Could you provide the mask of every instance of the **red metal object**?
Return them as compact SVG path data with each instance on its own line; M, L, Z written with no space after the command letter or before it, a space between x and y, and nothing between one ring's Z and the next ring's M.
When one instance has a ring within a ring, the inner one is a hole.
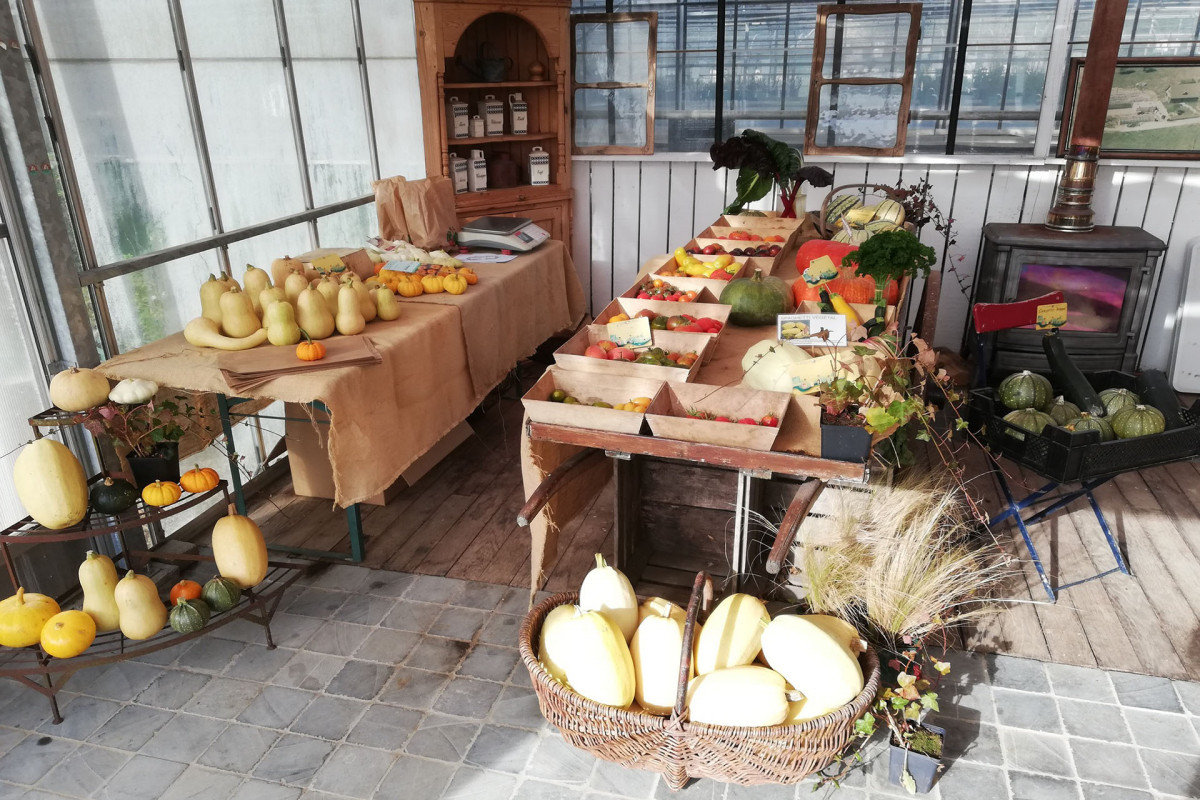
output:
M975 332L981 334L1035 324L1038 306L1065 302L1064 294L1060 292L1051 292L1044 295L1027 300L1009 303L978 303L973 306L972 313Z

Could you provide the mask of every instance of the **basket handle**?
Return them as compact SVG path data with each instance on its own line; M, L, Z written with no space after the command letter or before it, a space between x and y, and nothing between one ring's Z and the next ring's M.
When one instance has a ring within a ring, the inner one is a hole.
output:
M711 578L701 570L696 577L688 605L681 652L676 702L671 717L673 721L682 719L685 712L686 698L692 656L694 631L701 605L707 610L713 599L713 586Z

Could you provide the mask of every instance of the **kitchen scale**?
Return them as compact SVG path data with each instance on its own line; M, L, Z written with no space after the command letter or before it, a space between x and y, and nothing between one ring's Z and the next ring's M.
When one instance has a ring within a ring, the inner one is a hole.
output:
M467 247L477 247L526 252L533 250L550 237L548 232L536 225L529 218L493 216L484 216L466 223L460 231L457 238L458 244Z

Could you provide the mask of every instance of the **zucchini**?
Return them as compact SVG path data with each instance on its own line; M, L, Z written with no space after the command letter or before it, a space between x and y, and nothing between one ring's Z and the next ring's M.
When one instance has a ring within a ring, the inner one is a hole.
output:
M1054 384L1059 388L1065 398L1071 401L1083 411L1097 417L1104 416L1105 408L1098 395L1079 369L1067 354L1061 338L1055 330L1045 333L1042 344L1049 363Z
M1164 372L1160 370L1146 370L1137 379L1137 392L1144 403L1149 405L1161 412L1164 418L1166 430L1181 428L1186 425L1180 413L1180 405L1176 394L1170 384Z

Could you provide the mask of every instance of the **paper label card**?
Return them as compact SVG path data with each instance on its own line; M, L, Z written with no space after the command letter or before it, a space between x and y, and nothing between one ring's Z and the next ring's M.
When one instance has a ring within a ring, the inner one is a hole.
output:
M398 261L386 261L385 268L390 270L408 273L415 273L421 266L419 262L415 261Z
M810 394L818 392L821 384L832 382L836 375L836 363L833 355L824 355L805 361L792 364L790 370L792 381L793 391L803 394Z
M802 272L802 278L807 285L815 287L824 284L830 280L838 277L839 273L837 267L828 255L824 255L810 261L808 267Z
M608 338L616 342L618 346L637 347L646 347L652 345L652 338L649 317L635 317L630 319L606 324L606 330Z
M333 270L338 267L346 267L341 257L336 254L329 254L314 259L311 263L313 268L320 272L328 272Z
M781 341L800 346L843 345L847 343L847 326L846 319L842 314L799 313L781 315L777 317L778 330L777 335Z
M1035 326L1037 330L1043 330L1059 328L1067 324L1067 303L1059 303L1038 305L1036 311L1036 322Z

